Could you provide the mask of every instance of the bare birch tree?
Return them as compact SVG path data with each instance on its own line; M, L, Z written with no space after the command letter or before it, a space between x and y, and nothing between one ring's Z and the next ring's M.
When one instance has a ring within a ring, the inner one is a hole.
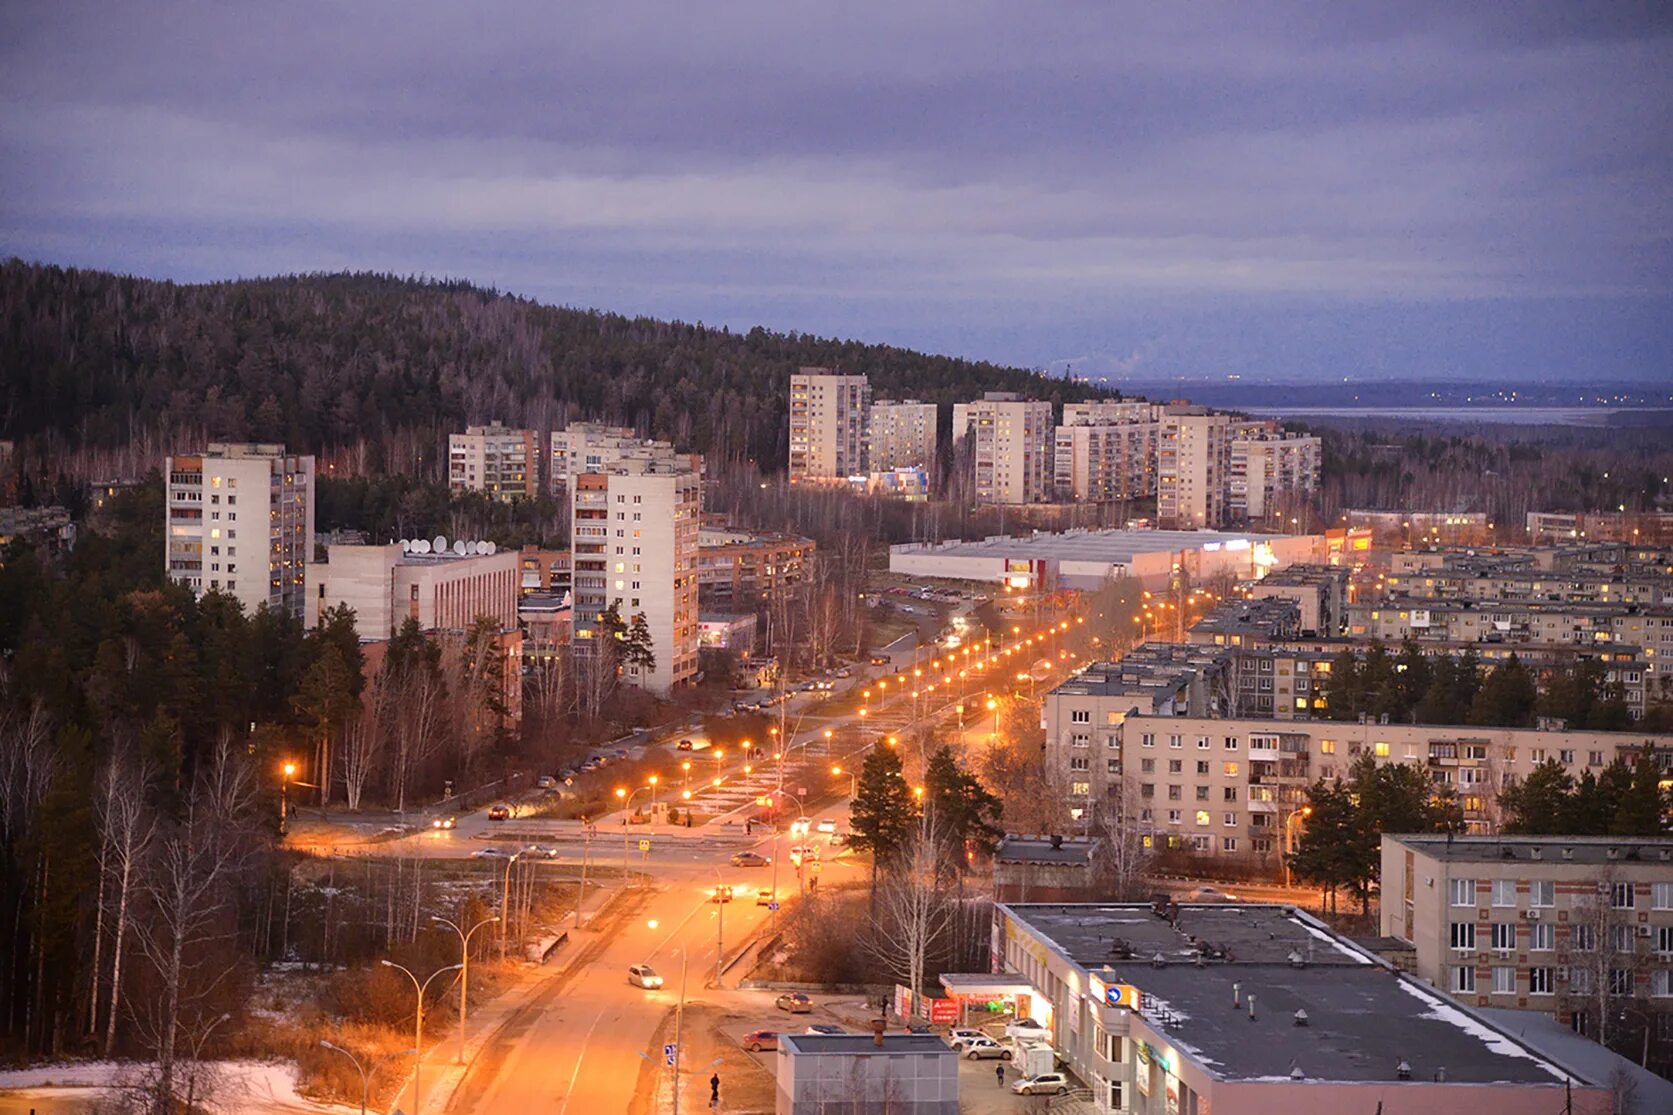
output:
M1090 833L1093 839L1092 870L1100 897L1117 901L1137 900L1145 895L1144 876L1151 866L1152 852L1144 843L1144 827L1141 822L1142 804L1129 779L1124 773L1120 781L1111 786L1106 802L1091 818Z
M114 907L110 934L112 956L104 1042L104 1056L112 1055L121 1009L121 992L129 924L136 888L142 879L145 862L155 829L155 817L146 804L146 791L153 771L141 757L124 758L119 753L108 762L102 773L97 818L100 840L101 898L105 892L106 880ZM96 993L99 987L99 965L96 945L93 986ZM90 1011L89 1033L97 1027L97 1002ZM101 926L105 909L99 910Z
M387 742L385 708L389 699L384 678L380 675L363 696L360 709L345 725L340 757L347 805L351 811L358 811L366 786L380 763Z
M909 843L895 858L879 890L871 932L866 937L866 949L896 980L919 992L923 989L931 949L939 947L952 924L956 909L946 886L946 876L940 865L939 843L926 817Z

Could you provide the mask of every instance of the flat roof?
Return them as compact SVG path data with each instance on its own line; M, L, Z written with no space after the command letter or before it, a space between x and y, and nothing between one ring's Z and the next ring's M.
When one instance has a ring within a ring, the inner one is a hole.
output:
M1137 554L1200 549L1208 545L1233 548L1303 536L1204 531L1113 530L1075 530L1058 533L1042 533L1029 536L991 536L982 540L897 545L890 548L894 553L962 557L998 557L1117 562L1128 562Z
M1445 834L1385 834L1385 838L1450 862L1522 862L1602 864L1665 863L1673 860L1673 838L1554 836L1454 836L1449 840Z
M1170 1057L1169 1045L1223 1079L1287 1081L1295 1069L1312 1081L1395 1082L1397 1065L1407 1062L1414 1080L1432 1080L1443 1069L1448 1082L1558 1084L1570 1073L1445 995L1416 982L1306 915L1282 905L1223 904L1179 905L1175 920L1146 905L1055 904L1006 906L1011 915L1054 942L1074 963L1108 983L1135 985L1143 994L1142 1016L1164 1039L1159 1055ZM1257 1002L1255 1019L1249 1017L1249 996ZM1306 1026L1294 1021L1299 1010L1306 1011Z
M1649 1112L1654 1110L1673 1111L1673 1082L1648 1071L1593 1040L1575 1033L1571 1027L1542 1012L1502 1008L1480 1008L1480 1013L1501 1028L1542 1052L1578 1069L1595 1082L1612 1082L1618 1075L1630 1081L1631 1094L1635 1104L1630 1110Z
M1084 865L1091 862L1093 843L1085 838L1064 838L1054 843L1051 836L1020 836L1008 834L999 841L993 857L996 862L1015 862Z
M778 1040L781 1048L797 1054L832 1055L915 1054L943 1054L956 1057L956 1052L938 1036L931 1034L901 1033L885 1033L880 1048L875 1042L874 1035L867 1033L828 1035L797 1033L781 1033Z

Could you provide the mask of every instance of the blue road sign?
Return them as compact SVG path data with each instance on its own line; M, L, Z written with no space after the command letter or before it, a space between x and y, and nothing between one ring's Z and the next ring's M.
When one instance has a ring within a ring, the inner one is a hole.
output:
M676 1044L664 1044L663 1051L667 1065L672 1066L675 1064Z
M777 901L773 901L766 904L770 912L776 912L779 908L779 904Z

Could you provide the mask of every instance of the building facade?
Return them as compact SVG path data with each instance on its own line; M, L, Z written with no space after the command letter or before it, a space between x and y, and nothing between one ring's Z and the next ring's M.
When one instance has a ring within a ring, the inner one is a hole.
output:
M210 590L230 593L251 613L264 606L302 618L305 610L306 566L314 554L314 456L287 454L281 445L212 442L203 453L166 457L165 568L170 578L189 587L197 596Z
M812 540L796 535L705 527L700 531L698 565L699 582L703 600L717 606L761 602L782 597L802 581L817 546Z
M551 433L549 441L549 486L554 493L567 491L574 476L580 472L598 471L623 460L638 459L675 459L679 457L670 442L638 437L633 429L592 422L578 422Z
M1156 490L1156 464L1159 448L1160 426L1153 422L1099 423L1066 423L1057 427L1054 436L1054 491L1059 499L1079 501L1104 502L1150 498Z
M1232 416L1210 412L1206 408L1183 405L1166 406L1160 421L1157 470L1157 521L1162 529L1217 529L1226 523L1231 444L1236 430L1236 421Z
M849 476L867 472L871 401L870 385L865 375L838 374L822 368L805 368L791 377L789 411L789 479L792 484L845 482Z
M953 411L953 437L972 439L975 502L987 504L1022 504L1048 501L1052 496L1055 468L1053 405L1048 401L1027 400L1013 393L989 392L978 402L955 404Z
M938 408L936 404L909 400L877 400L871 404L869 453L867 469L871 472L885 472L905 468L933 469L938 451Z
M1271 423L1252 430L1248 429L1230 441L1226 511L1231 520L1252 522L1274 521L1300 527L1306 506L1319 487L1321 438L1290 433Z
M571 494L574 634L577 650L586 654L588 641L599 636L598 617L613 604L626 625L642 614L650 628L654 664L651 668L625 667L626 679L662 696L697 674L698 626L698 562L701 479L690 459L622 460L599 471L576 474Z
M449 549L418 553L409 542L383 545L334 544L326 548L326 561L308 563L305 625L312 628L324 612L341 605L354 609L357 633L365 640L388 640L411 617L426 632L463 633L484 616L493 619L501 632L518 628L519 556L515 551L459 553Z
M456 492L480 492L501 501L535 497L538 493L539 453L534 433L530 430L507 428L497 421L485 426L469 426L463 434L451 434L449 438L449 487Z

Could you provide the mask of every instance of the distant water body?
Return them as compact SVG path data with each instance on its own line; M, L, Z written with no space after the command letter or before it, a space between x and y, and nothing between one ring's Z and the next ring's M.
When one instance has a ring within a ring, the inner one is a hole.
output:
M1625 419L1637 424L1649 421L1660 423L1673 418L1673 408L1663 407L1444 407L1399 407L1285 406L1258 405L1239 408L1253 415L1296 418L1389 419L1417 422L1438 422L1504 425L1549 425L1603 427L1621 425Z

